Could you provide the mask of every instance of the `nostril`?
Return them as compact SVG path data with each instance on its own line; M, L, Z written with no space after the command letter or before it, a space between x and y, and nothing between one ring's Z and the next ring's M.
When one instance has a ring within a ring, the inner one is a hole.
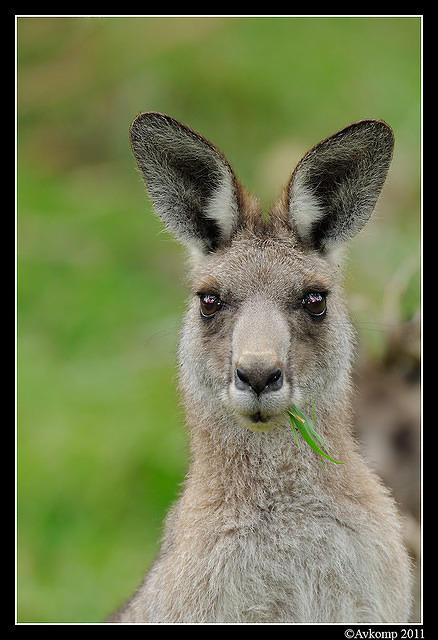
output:
M277 369L270 373L267 379L266 387L268 387L269 386L274 391L273 387L275 387L275 389L279 389L282 385L282 381L283 375L281 369Z
M283 385L283 373L281 369L274 369L268 376L266 380L266 384L264 389L267 391L276 391L280 389Z
M235 375L235 383L237 387L238 388L242 390L246 389L251 386L248 374L240 368L236 368Z

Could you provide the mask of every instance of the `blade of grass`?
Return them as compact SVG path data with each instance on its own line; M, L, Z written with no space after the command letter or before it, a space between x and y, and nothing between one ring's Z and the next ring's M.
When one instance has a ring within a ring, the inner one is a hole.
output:
M333 462L337 464L342 464L341 462L337 461L330 456L326 453L317 445L314 437L312 432L309 428L309 424L307 422L302 425L302 429L300 429L300 432L305 441L318 453Z
M298 429L299 429L298 421L302 423L304 421L302 418L295 415L291 412L290 411L289 416L294 433L297 444L300 450L301 450L294 426L294 421ZM323 457L321 455L320 457L321 461L325 470L327 467Z
M295 425L294 424L295 420L293 416L290 413L290 419L291 425L294 435L299 450L301 450L300 444L298 438Z
M298 412L303 419L303 423L307 426L311 434L320 442L322 449L324 449L327 454L331 455L329 450L325 442L315 429L314 429L310 423L300 411L294 406L294 410ZM315 412L313 404L312 402L313 410L313 421L316 428Z
M317 453L322 457L324 457L336 464L343 464L343 463L335 460L321 449L316 441L317 440L320 442L322 447L328 451L326 444L318 433L312 428L307 419L294 405L287 412L288 415L295 434L294 424L307 444Z
M310 433L314 437L320 442L322 449L324 449L327 454L331 455L325 442L322 438L312 426L302 412L294 406L293 411L299 416L300 420ZM315 415L314 408L313 409L313 420L316 427Z

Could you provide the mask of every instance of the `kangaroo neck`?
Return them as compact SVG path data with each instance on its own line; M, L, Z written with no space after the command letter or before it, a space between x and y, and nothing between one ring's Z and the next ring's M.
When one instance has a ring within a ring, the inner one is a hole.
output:
M196 492L221 492L224 497L244 497L248 501L252 496L259 500L261 495L272 495L278 493L290 493L305 485L307 491L326 482L328 478L333 479L333 473L342 473L347 467L351 471L350 461L355 455L349 422L349 407L337 407L336 413L318 411L317 430L322 435L335 459L348 464L338 465L320 457L298 434L300 448L296 441L288 418L285 414L283 423L266 432L255 432L246 428L230 415L209 416L198 411L192 406L187 415L187 422L191 436L192 461L190 466L189 479L196 484Z

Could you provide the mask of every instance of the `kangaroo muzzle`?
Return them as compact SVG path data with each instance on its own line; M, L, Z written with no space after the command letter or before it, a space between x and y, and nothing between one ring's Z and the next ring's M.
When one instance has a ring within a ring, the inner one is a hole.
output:
M233 408L253 422L268 422L269 418L280 413L286 409L290 395L290 381L286 369L290 342L288 325L280 310L271 302L259 298L249 302L242 308L233 331L232 346L232 373L229 391Z

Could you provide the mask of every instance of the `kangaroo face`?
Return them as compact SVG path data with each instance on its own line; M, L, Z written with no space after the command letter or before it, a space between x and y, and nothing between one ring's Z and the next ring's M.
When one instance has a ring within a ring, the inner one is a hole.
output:
M340 362L347 368L351 348L350 328L340 290L338 268L313 251L304 251L285 229L284 237L265 236L242 232L237 234L230 246L205 257L193 273L192 297L183 332L184 354L182 360L191 362L191 374L196 377L196 388L205 386L223 407L231 409L245 426L255 430L267 430L285 421L285 410L293 404L299 405L303 397L318 397L322 388L330 385L330 380L339 381L343 377L339 367Z
M250 429L267 430L284 422L284 412L292 404L309 406L314 398L330 400L346 389L353 339L342 296L336 257L338 248L361 229L370 217L386 177L392 155L393 135L389 126L382 121L366 120L351 125L316 145L300 161L282 195L265 222L256 203L244 190L224 156L205 138L166 115L152 112L138 115L131 127L132 148L156 209L170 231L187 246L193 258L192 293L182 332L179 355L181 386L188 407L200 398L209 412L221 410L221 415L232 413Z

